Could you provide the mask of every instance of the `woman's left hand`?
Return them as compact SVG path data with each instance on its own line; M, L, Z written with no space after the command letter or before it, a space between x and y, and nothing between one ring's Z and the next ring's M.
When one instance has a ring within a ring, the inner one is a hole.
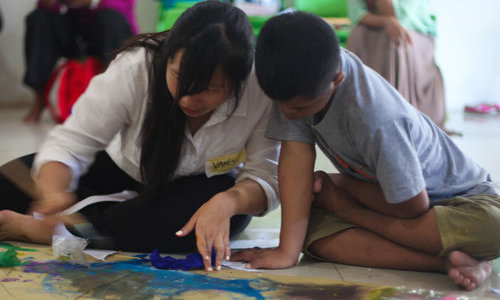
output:
M198 209L182 229L175 234L179 237L185 236L195 229L197 248L203 259L204 266L207 271L213 271L211 258L212 256L212 249L215 248L216 254L215 266L216 270L220 270L223 258L229 259L231 251L229 241L230 219L233 215L231 208L232 199L223 193L219 193L212 198Z

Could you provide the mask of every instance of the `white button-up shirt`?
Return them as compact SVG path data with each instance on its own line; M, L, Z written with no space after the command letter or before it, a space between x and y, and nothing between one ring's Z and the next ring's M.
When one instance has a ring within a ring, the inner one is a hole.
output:
M51 161L57 161L66 165L72 170L73 182L72 188L75 188L80 176L86 172L94 159L96 152L105 149L112 159L119 167L136 180L141 181L140 168L140 135L149 95L149 66L152 56L141 48L120 54L110 65L105 72L93 78L87 89L75 104L71 115L64 124L56 126L49 134L36 157L34 167L35 176L42 164ZM186 125L185 138L178 167L174 174L175 178L205 173L207 177L235 171L237 175L236 182L249 178L256 181L264 190L268 200L267 212L278 206L277 163L279 152L279 143L264 137L271 106L271 102L260 89L253 71L244 88L237 108L233 112L234 98L230 98L217 108L206 123L192 136Z

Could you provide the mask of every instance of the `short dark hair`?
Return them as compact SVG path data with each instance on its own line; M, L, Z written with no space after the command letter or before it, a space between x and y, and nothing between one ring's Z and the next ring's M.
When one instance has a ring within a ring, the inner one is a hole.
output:
M284 101L290 100L292 97L301 96L309 98L314 98L323 92L334 78L340 62L340 49L337 37L332 27L319 17L305 12L293 12L276 16L267 21L261 30L258 38L255 59L255 65L258 82L265 93L273 100Z

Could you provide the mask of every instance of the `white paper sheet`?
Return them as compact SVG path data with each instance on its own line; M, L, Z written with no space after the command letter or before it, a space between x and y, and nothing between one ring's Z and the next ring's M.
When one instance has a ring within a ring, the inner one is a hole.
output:
M258 269L251 269L245 268L246 263L242 262L235 262L231 261L223 260L222 265L229 268L239 270L250 272L258 272L262 271Z

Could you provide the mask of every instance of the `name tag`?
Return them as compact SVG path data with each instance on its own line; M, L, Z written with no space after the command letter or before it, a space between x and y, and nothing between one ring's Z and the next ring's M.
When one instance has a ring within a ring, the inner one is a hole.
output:
M209 159L207 162L210 173L215 174L219 174L226 173L232 170L239 165L244 161L246 157L246 152L244 148L239 152L226 155Z

